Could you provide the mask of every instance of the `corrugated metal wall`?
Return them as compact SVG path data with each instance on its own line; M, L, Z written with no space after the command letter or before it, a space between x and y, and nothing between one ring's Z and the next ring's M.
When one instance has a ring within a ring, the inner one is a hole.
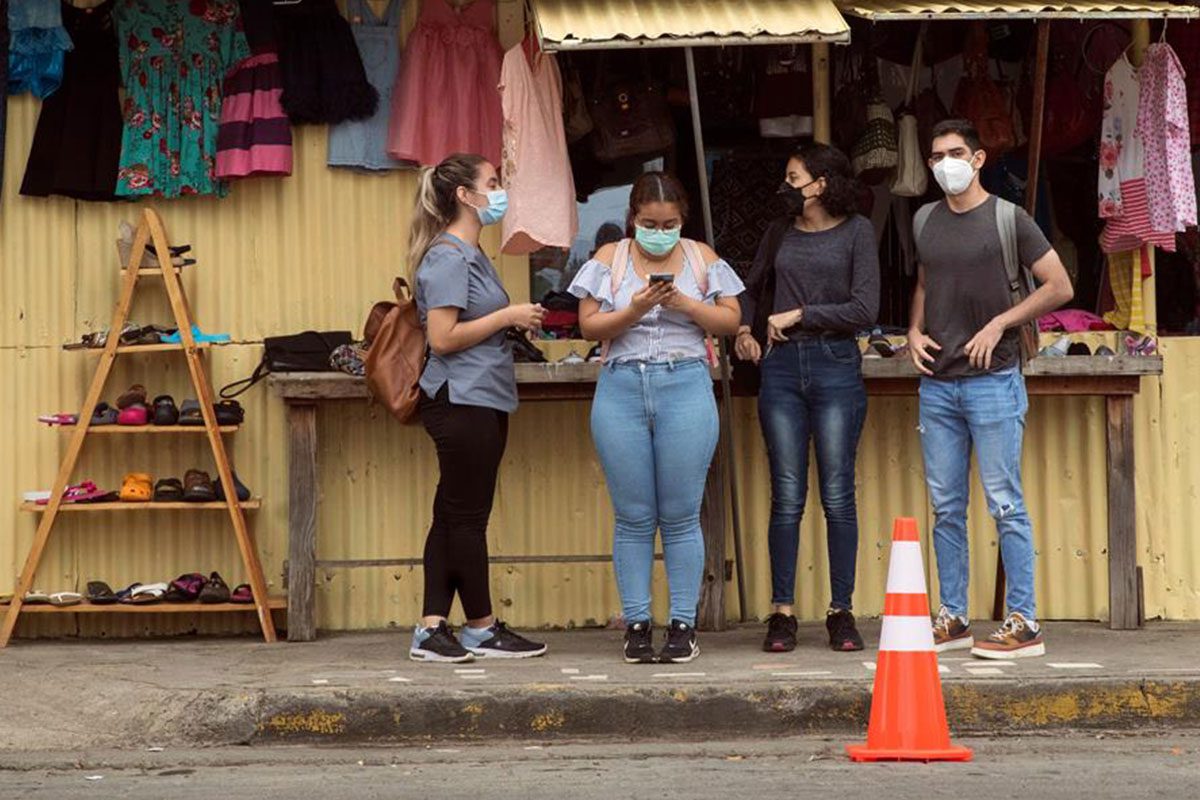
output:
M357 329L372 301L385 297L392 276L401 270L412 176L369 176L325 168L325 131L312 127L298 132L295 177L240 184L228 199L172 202L159 207L176 242L191 242L201 263L185 280L203 328L233 333L236 345L215 349L210 360L215 385L248 375L260 357L262 336L310 328ZM113 243L117 221L136 216L135 204L94 205L20 198L16 193L36 120L37 104L24 96L10 101L6 175L0 222L0 435L9 457L0 459L0 593L11 591L35 528L35 519L16 510L21 491L49 487L65 447L64 435L35 425L37 413L74 410L82 400L94 359L60 351L59 345L107 324L118 285ZM1101 619L1107 615L1105 465L1102 400L1034 399L1024 467L1040 552L1039 591L1044 617ZM419 557L437 472L430 445L419 429L404 429L358 403L325 407L320 416L322 477L318 551L321 559ZM1200 619L1200 546L1190 526L1200 515L1195 459L1200 458L1200 427L1191 413L1200 401L1200 342L1172 341L1166 345L1168 376L1147 382L1137 403L1139 559L1146 570L1146 613L1176 619ZM588 435L586 402L527 404L515 418L490 536L496 554L602 554L609 550L611 513ZM64 515L51 543L36 585L47 590L79 588L94 577L113 584L168 579L182 572L219 570L233 583L244 579L223 514ZM873 400L860 460L860 515L863 523L857 608L872 615L881 609L890 518L913 514L929 523L912 399ZM605 621L619 606L609 564L497 565L492 577L498 609L518 625L579 625ZM231 442L239 474L265 501L251 520L269 581L278 592L287 548L286 432L283 405L262 387L244 397L249 423ZM410 625L420 610L421 570L395 567L321 571L318 576L319 626L336 629ZM742 401L736 408L751 612L765 614L770 593L765 536L768 508L766 463L752 403ZM191 466L212 469L203 444L182 438L92 437L77 474L113 486L128 469L177 476ZM80 632L90 635L165 633L195 628L192 618L97 616L79 619L25 618L20 635ZM799 610L806 618L820 615L829 597L823 534L815 485L801 551ZM179 397L187 384L183 362L162 355L119 360L107 400L135 381ZM977 492L972 512L974 609L982 613L990 603L996 551L994 531ZM529 291L523 261L499 261L516 298ZM249 615L203 619L204 630L253 630ZM138 322L165 320L166 307L152 297L135 309Z

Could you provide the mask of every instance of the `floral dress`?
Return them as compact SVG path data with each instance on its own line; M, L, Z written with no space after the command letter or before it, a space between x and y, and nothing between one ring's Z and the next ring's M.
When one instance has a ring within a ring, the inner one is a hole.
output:
M117 185L117 195L175 197L190 195L225 195L227 186L214 176L222 98L222 81L229 69L251 54L241 27L237 0L119 0L116 15L121 52L121 70L126 94L123 109L125 123Z

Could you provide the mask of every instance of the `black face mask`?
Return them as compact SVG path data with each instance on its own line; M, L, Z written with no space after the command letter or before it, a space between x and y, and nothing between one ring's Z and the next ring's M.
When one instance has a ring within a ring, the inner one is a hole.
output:
M789 216L798 216L803 215L807 199L813 199L804 195L803 190L820 180L816 179L799 187L794 187L786 182L782 183L778 191L786 212Z

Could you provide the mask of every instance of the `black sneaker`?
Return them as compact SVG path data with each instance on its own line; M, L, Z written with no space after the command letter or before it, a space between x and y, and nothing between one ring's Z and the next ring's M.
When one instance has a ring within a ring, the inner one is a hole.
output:
M446 622L442 620L436 628L423 628L419 626L415 629L409 654L410 659L417 661L461 663L473 661L475 656L462 646L454 636Z
M677 620L671 620L667 633L665 644L658 657L659 662L664 664L677 663L687 663L695 659L701 651L696 641L695 629L690 625Z
M624 647L624 656L626 663L637 664L648 664L656 662L652 636L652 625L648 620L628 625L625 636Z
M855 618L848 609L831 609L827 612L826 625L830 640L831 649L842 652L860 651L864 649L864 643L856 627Z
M767 633L763 645L763 650L767 652L789 652L795 649L797 641L798 622L795 616L777 612L770 615L767 619Z
M504 622L498 620L490 627L483 630L477 630L470 627L463 627L459 633L464 647L476 656L492 659L499 658L519 659L537 657L547 653L547 645L530 640L510 630Z

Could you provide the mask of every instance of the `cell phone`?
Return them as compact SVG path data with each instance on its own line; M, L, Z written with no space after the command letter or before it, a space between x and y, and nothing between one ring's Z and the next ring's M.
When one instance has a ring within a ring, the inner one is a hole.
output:
M669 273L653 273L649 275L649 283L654 284L660 284L664 283L668 284L672 284L674 279L674 275Z

